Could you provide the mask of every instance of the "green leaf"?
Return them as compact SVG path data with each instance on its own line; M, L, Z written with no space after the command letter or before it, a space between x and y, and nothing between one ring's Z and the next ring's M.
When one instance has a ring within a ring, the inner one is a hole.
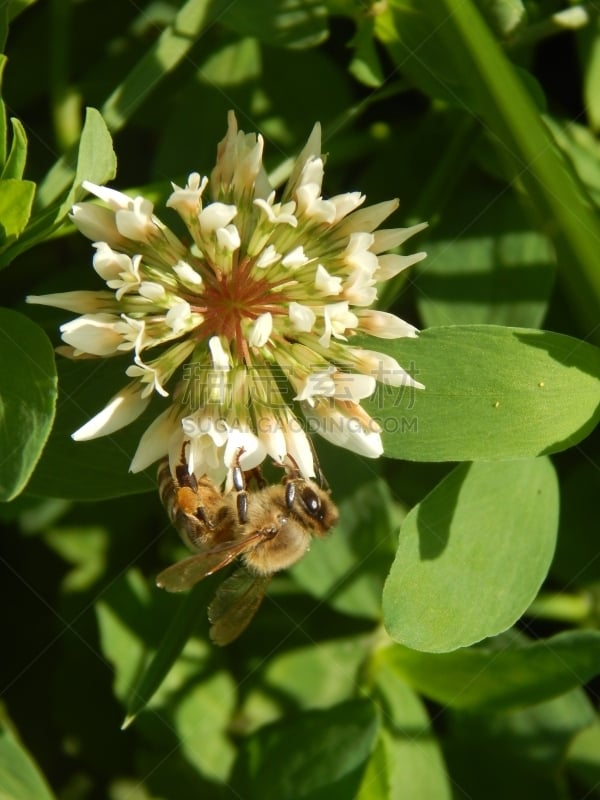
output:
M75 168L70 161L57 162L62 165L61 181L66 185L73 183L65 198L56 205L35 215L17 243L4 253L0 259L0 268L6 266L17 256L48 238L64 220L75 201L82 197L85 193L81 186L83 179L102 185L114 177L116 170L116 157L112 148L112 141L107 128L99 112L92 108L88 108L80 139ZM43 195L41 183L37 195L37 206L43 208L48 205L48 197ZM32 195L21 230L30 217ZM33 192L36 184L31 184Z
M369 667L369 677L375 691L375 699L381 707L383 724L382 739L386 751L390 786L389 798L401 797L405 800L419 800L423 798L450 799L452 795L442 754L426 709L422 701L404 681L403 677L393 664L380 659L372 662Z
M25 317L13 311L2 309L0 315L0 401L0 500L7 501L17 496L25 487L38 460L48 437L54 417L57 390L54 356L50 343L41 329Z
M355 800L388 800L391 796L391 784L389 775L390 767L383 737L381 737L376 744L375 749L369 761L360 787L355 797Z
M29 754L5 723L0 723L0 800L53 800L54 797L37 766Z
M331 606L342 613L379 620L381 613L381 593L385 576L392 562L400 516L394 508L389 490L384 480L376 479L358 488L354 493L339 504L341 517L331 536L324 540L315 540L308 554L292 568L291 572L295 580L305 589L319 599L326 599Z
M492 135L506 167L507 177L519 187L531 203L542 229L552 237L557 247L559 269L586 335L596 336L600 293L600 272L597 268L597 243L600 239L600 223L589 197L545 126L536 107L519 74L502 51L472 0L433 0L426 8L415 0L393 0L376 19L376 32L398 66L427 92L480 117L485 128Z
M416 690L443 705L461 709L500 710L537 704L584 684L600 673L600 633L593 631L569 631L550 638L500 650L489 645L436 654L418 652L398 645L379 651L375 658L391 665Z
M571 741L577 733L591 724L595 718L593 708L582 689L577 689L553 700L520 710L498 713L450 712L444 716L445 753L454 785L460 786L463 796L488 800L530 800L537 797L546 800L564 800L568 797L584 798L584 794L571 795L566 792L564 771L565 755Z
M427 241L427 260L420 266L417 282L417 300L420 313L426 326L482 323L537 328L544 319L555 276L555 258L548 239L527 226L522 207L515 196L505 191L503 185L469 174L461 183ZM456 230L464 232L456 239Z
M5 249L20 236L25 228L30 217L36 186L34 182L14 179L2 179L0 183L0 252Z
M360 667L366 655L370 641L365 637L351 637L319 642L317 647L313 641L306 647L301 647L277 654L270 658L261 672L260 685L268 688L271 695L284 697L302 709L317 708L326 708L342 701L353 695L359 676Z
M236 705L237 695L237 683L232 674L223 670L202 676L201 680L196 679L190 682L173 712L173 721L180 740L182 753L186 758L204 776L222 782L228 779L235 756L235 749L227 730Z
M535 597L546 575L552 559L558 524L558 486L555 473L548 458L511 462L483 462L460 465L408 514L401 528L399 548L383 592L383 615L386 628L393 639L409 647L428 652L444 652L468 645L506 630L522 615Z
M564 450L585 438L596 425L600 411L600 350L589 344L561 334L525 329L473 325L426 329L417 339L389 341L361 340L361 344L392 355L425 386L424 390L393 389L380 385L377 394L363 405L382 427L385 453L390 457L422 461L454 461L522 458Z
M0 179L21 179L26 165L27 153L27 137L24 127L18 119L12 117L11 121L12 129L12 142L10 152L2 170Z
M183 650L190 637L198 626L198 621L203 616L206 620L206 608L214 588L213 584L199 583L183 597L178 599L178 607L156 651L129 692L126 717L122 727L127 728L148 704L160 687Z
M128 381L124 373L126 365L121 358L111 359L75 361L60 359L58 363L59 393L56 421L42 457L32 477L28 490L37 495L83 500L101 499L156 490L155 469L134 475L129 472L129 467L141 435L150 422L159 412L151 406L140 419L114 434L89 441L75 442L70 435L103 408L108 402Z
M319 0L261 0L253 5L253 14L249 14L243 4L232 3L227 0L220 0L216 5L216 11L222 24L233 29L241 36L251 36L269 44L279 47L302 48L313 47L323 42L328 36L328 17L326 4Z
M245 800L325 800L332 797L349 798L356 795L377 737L378 719L371 702L354 700L323 711L313 711L264 727L248 739L242 751L236 785Z
M116 156L113 149L111 136L106 124L99 111L88 106L86 113L84 124L79 143L75 172L71 189L59 207L56 217L56 221L61 221L70 210L73 204L86 193L81 186L82 181L86 180L98 184L105 184L116 175Z

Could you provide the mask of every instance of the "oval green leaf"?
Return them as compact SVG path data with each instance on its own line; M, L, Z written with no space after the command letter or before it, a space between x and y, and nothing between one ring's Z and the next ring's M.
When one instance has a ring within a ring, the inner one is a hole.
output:
M103 408L108 402L128 381L124 373L126 363L118 359L71 361L64 359L58 362L59 385L60 390L56 421L46 447L29 485L29 490L35 495L84 500L100 499L156 490L155 468L139 474L130 474L129 467L140 437L152 418L159 413L152 404L140 419L111 435L84 442L75 442L70 435Z
M595 426L600 415L600 349L579 340L560 334L528 329L481 325L428 328L417 339L362 341L365 347L392 355L425 386L424 391L379 385L378 391L365 406L382 427L385 453L391 457L419 461L456 461L524 458L564 450L585 438Z
M536 595L548 571L554 550L558 524L559 501L556 475L548 459L535 459L515 462L485 462L460 465L411 511L401 527L399 548L383 592L383 613L385 626L394 640L409 647L428 652L445 652L466 646L506 630L523 614Z
M12 143L8 157L2 171L1 179L14 179L19 180L22 178L26 165L28 144L25 130L21 122L15 118L11 118L12 132Z
M369 664L369 677L376 694L376 699L383 711L382 737L387 755L388 777L391 789L387 797L414 800L422 798L435 798L439 800L450 800L452 793L439 742L436 738L428 712L420 698L407 684L393 663L376 660Z
M31 181L26 181L11 178L0 180L0 249L5 249L21 235L29 220L36 188L36 184Z
M454 652L433 654L421 652L397 645L381 651L376 658L392 665L402 678L416 690L443 705L461 709L502 710L533 705L550 699L586 683L600 673L600 633L596 631L569 631L550 638L500 650L486 646L458 650Z
M246 800L329 800L334 797L345 798L355 797L377 737L378 721L373 704L366 700L354 700L323 711L306 712L300 716L264 727L247 740L237 774L238 784L234 786Z
M57 388L54 354L49 340L39 327L17 312L1 309L0 315L0 401L0 501L9 501L18 495L26 485L46 443L54 417Z

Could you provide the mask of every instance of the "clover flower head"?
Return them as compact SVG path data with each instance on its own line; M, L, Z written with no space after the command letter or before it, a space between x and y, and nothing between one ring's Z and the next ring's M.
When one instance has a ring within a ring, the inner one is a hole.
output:
M155 394L168 404L141 437L130 469L138 472L166 454L175 465L186 442L190 469L219 483L225 481L236 453L242 452L240 466L249 470L269 456L280 463L290 456L305 477L315 476L317 468L305 424L334 443L371 458L383 453L379 427L359 403L374 393L378 382L423 388L389 356L355 346L352 340L359 332L386 339L417 336L416 328L392 314L373 309L379 285L426 256L389 253L426 226L380 230L381 223L398 207L397 199L364 208L365 195L355 191L327 198L322 195L324 165L318 124L296 161L286 185L279 195L271 185L262 164L263 137L239 131L234 113L229 112L227 133L218 147L216 164L209 177L192 171L184 187L175 184L166 205L180 217L187 231L185 243L156 216L149 200L85 182L83 186L105 204L79 203L72 209L71 220L94 246L93 267L107 288L98 292L80 291L27 298L31 302L60 307L81 315L61 327L65 353L74 358L126 356L128 384L94 417L72 435L78 441L106 435L132 422L144 411ZM296 411L303 409L304 425Z

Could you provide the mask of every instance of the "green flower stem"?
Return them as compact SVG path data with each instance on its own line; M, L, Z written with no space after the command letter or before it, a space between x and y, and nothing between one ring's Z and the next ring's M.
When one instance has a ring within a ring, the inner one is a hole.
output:
M421 20L430 28L430 45L447 60L448 74L434 76L440 86L450 90L463 105L467 113L480 120L496 142L498 151L507 163L509 177L537 218L540 228L551 237L556 247L559 273L585 337L599 341L598 309L600 305L600 270L597 265L600 239L600 223L592 201L552 136L526 88L471 0L432 0ZM390 4L394 27L388 43L393 48L400 40L402 6L397 1ZM396 58L406 56L404 50Z
M594 608L593 599L589 593L576 594L556 593L543 593L539 595L526 612L528 617L548 619L576 624L582 624L589 621L593 613Z

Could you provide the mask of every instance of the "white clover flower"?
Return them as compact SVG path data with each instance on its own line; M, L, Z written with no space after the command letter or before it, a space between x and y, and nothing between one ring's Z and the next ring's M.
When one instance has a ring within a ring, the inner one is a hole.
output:
M280 193L270 184L262 163L263 137L239 131L234 114L229 113L227 133L217 149L217 162L209 177L191 171L184 188L175 184L166 204L178 214L187 230L184 242L156 216L151 201L87 182L82 186L102 202L79 203L72 209L72 222L94 243L93 267L107 287L96 292L78 291L28 298L29 302L62 308L81 315L60 327L67 354L84 357L126 357L123 371L130 381L99 413L72 436L78 440L107 435L138 418L154 395L167 404L142 435L130 469L138 471L167 455L174 467L185 442L191 471L220 483L231 478L232 459L242 447L241 464L244 469L256 468L268 456L280 463L291 457L303 475L313 477L317 470L306 425L336 444L375 459L383 452L379 427L359 404L374 393L378 383L423 388L391 356L353 346L352 338L360 332L385 339L417 336L417 329L392 314L372 309L380 284L423 258L425 253L402 255L390 252L426 226L379 230L379 226L398 206L397 199L365 207L365 196L356 190L328 198L323 196L324 165L318 124L294 164L287 184ZM302 409L306 420L300 420L295 409Z

